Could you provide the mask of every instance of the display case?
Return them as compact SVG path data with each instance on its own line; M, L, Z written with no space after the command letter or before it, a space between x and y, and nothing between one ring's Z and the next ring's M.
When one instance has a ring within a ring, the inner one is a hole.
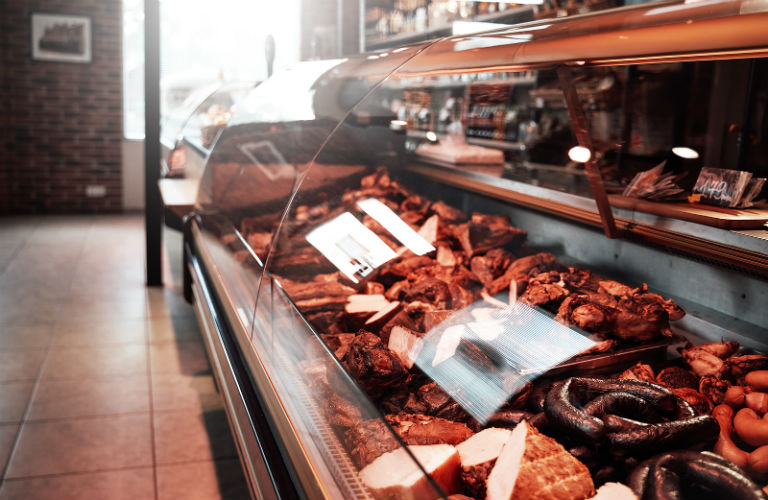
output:
M625 482L643 499L655 488L682 497L763 498L759 431L768 351L768 233L760 206L720 210L696 204L642 200L661 209L648 209L621 196L636 174L663 163L682 190L689 189L702 167L720 167L765 177L768 50L768 3L753 1L658 3L568 19L539 21L501 30L336 60L307 62L272 77L250 93L220 135L205 164L196 207L185 223L185 293L194 306L254 498L437 498L460 493L475 498L591 498L604 483ZM607 486L606 498L630 494L615 484Z
M173 111L161 128L161 166L163 177L176 178L188 176L192 178L199 178L206 158L216 138L235 111L237 103L247 96L250 90L257 85L251 82L236 82L226 84L216 83L202 87L191 94L178 109Z

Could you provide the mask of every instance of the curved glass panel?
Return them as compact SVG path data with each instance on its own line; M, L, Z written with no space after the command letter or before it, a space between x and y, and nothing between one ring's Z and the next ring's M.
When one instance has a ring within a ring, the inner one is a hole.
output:
M736 21L716 18L741 6L706 3L689 6L661 5L631 9L583 20L541 22L474 36L455 37L430 46L403 65L356 106L330 136L311 164L296 177L296 190L274 238L265 269L272 278L272 303L263 286L256 315L281 312L273 291L299 313L388 421L416 417L479 429L501 423L499 415L518 406L517 398L539 377L571 373L610 372L639 360L664 357L684 312L668 295L649 292L647 286L581 263L579 250L541 245L548 230L518 207L498 199L535 200L540 209L548 202L570 201L577 208L596 212L580 139L581 127L591 139L587 153L599 155L598 167L614 160L626 111L622 71L634 63L650 71L669 72L668 50L645 37L669 36L694 24L676 56L685 63L707 57L716 60L751 57L768 46L768 34L757 31L766 14L744 14L744 30L725 41L711 41L710 30ZM643 121L666 120L664 103L640 111ZM289 343L282 329L267 336L267 343ZM434 432L428 439L450 444L450 432ZM616 43L623 35L633 40L631 45ZM353 432L352 425L336 431Z

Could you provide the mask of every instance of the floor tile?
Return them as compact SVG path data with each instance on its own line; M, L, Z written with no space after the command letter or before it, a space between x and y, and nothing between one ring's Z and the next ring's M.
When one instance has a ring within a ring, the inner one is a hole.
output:
M157 466L158 500L174 500L178 499L191 500L236 499L246 499L250 497L246 481L239 461L234 459L229 460L211 461Z
M120 299L103 299L86 302L74 299L64 303L62 308L61 317L66 320L92 320L97 321L107 319L138 319L146 317L146 302L142 299L134 299L130 300ZM119 284L120 280L117 278L114 282Z
M145 318L136 319L122 319L118 321L111 319L85 320L79 319L62 319L57 326L53 342L56 346L101 346L125 344L145 344L147 327Z
M113 500L150 499L155 497L154 476L152 467L73 474L23 479L14 479L6 480L0 488L0 500L15 500L23 498L33 498L39 500Z
M4 425L0 425L0 471L4 470L13 448L18 430L18 425L14 424L8 424Z
M154 374L152 378L152 391L153 407L154 411L187 409L197 412L222 408L221 395L217 392L212 375L189 376Z
M198 414L187 411L159 412L154 414L154 431L156 460L157 464L168 464L193 461L238 457L230 432L224 410L214 410Z
M152 465L152 456L149 414L140 414L93 418L69 419L53 421L23 424L17 448L10 462L7 473L7 478L15 478L78 472L88 472L102 470Z
M149 411L149 385L147 376L131 376L100 379L46 380L41 381L35 393L27 421L86 416L96 416Z
M24 416L31 393L34 386L34 382L30 381L28 382L12 382L0 384L0 423L20 422Z
M42 379L92 378L118 376L145 375L147 370L146 345L127 344L126 345L107 347L74 347L52 346L42 374Z
M53 322L49 323L29 323L25 324L0 326L0 350L12 350L43 349L49 346L53 337Z
M36 349L34 350L10 351L0 351L0 382L15 381L35 380L38 375L40 367L45 357L46 351L42 349Z
M162 288L153 287L147 288L147 299L149 315L152 318L167 316L189 316L193 311L192 305L187 302L184 298L181 290L174 287L167 286Z
M175 342L193 340L200 341L202 337L196 317L190 312L183 316L170 316L151 318L148 323L147 328L149 341L152 343Z
M210 369L204 349L202 341L185 341L181 342L172 342L150 345L151 370L153 374L172 374L195 375L206 374L210 373Z

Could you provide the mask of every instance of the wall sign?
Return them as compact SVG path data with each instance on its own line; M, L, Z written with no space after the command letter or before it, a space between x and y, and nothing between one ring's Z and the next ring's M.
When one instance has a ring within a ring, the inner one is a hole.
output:
M66 62L85 63L91 63L91 18L84 16L80 16L53 14L33 13L31 17L31 54L33 60Z

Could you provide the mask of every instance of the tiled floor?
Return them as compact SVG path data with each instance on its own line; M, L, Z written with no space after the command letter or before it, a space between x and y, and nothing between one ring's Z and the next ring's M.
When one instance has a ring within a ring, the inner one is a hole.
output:
M144 286L144 227L142 217L130 216L0 217L0 473L0 499L181 499L248 498L248 493L222 406L212 378L193 310L180 296L180 234L165 229L164 289Z

